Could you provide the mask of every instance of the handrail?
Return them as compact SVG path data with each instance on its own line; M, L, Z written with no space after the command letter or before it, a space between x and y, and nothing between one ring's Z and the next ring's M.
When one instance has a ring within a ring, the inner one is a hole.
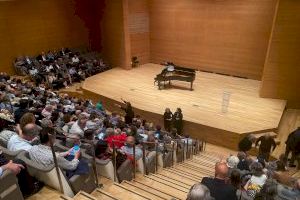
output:
M92 160L92 164L93 172L95 179L95 183L97 187L102 186L99 183L97 172L96 159L95 153L94 140L90 140L79 138L74 138L74 137L58 135L56 134L52 136L51 134L48 134L55 138L68 139L79 140L89 144L91 144L92 150L92 156L91 154ZM54 162L58 162L56 160L54 149L54 145L51 139L50 141L51 149L53 149L53 151L52 153L54 158ZM58 177L61 182L60 177ZM59 174L58 176L60 176Z
M135 160L136 156L136 154L135 143L133 146L133 177L134 181L136 177L135 178L136 170L136 158Z
M64 189L63 186L60 172L60 168L59 168L56 156L54 149L53 140L51 139L55 138L55 135L48 134L49 137L50 135L50 145L53 158L56 171L58 179L61 192L64 193Z
M145 176L147 173L146 150L146 144L153 144L155 145L154 149L155 153L155 173L159 172L158 171L158 144L163 144L164 151L166 148L166 144L171 145L171 155L172 161L171 166L173 167L175 165L174 158L174 152L178 152L179 144L181 144L182 154L182 163L186 159L191 158L189 154L197 154L199 151L204 151L206 143L203 141L201 141L201 150L200 149L200 144L199 140L195 140L190 138L181 138L179 139L169 139L170 143L163 140L156 140L155 142L145 141L140 142L142 151L143 169ZM97 187L99 187L97 172L96 167L96 158L94 146L95 139L91 140L80 138L75 138L71 136L60 135L56 135L56 138L61 139L68 139L79 140L79 141L91 144L93 148L92 159L93 169L96 180ZM114 182L117 182L117 162L116 164L117 158L117 152L116 143L126 143L122 140L112 140L112 157L114 169ZM136 180L136 169L137 165L136 158L136 144L133 144L132 148L133 152L133 179ZM192 152L189 152L189 140L192 140ZM174 148L176 144L176 149Z

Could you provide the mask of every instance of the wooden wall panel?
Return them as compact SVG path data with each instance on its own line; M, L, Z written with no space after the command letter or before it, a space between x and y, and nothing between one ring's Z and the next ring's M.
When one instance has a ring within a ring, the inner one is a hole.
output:
M269 47L268 55L266 59L261 87L260 95L264 97L286 99L288 100L288 107L295 108L300 108L300 81L299 77L300 71L300 17L300 1L288 0L280 0L277 12L277 14Z
M137 56L141 64L149 63L150 59L150 54L149 21L149 7L148 0L128 0L129 6L128 5L129 10L129 19L128 23L130 36L131 51L131 55L133 56Z
M127 69L131 69L130 63L130 59L131 55L130 50L130 40L128 32L128 4L127 0L106 0L103 21L103 52L108 62L114 67L121 67Z
M88 32L80 18L75 15L75 6L73 0L45 0L41 1L29 0L24 1L12 1L0 2L0 71L6 71L13 75L14 71L12 64L13 60L18 56L23 55L36 55L42 51L46 51L52 49L58 49L62 47L69 47L88 46Z
M272 25L272 21L276 4L276 0L229 0L222 1L202 0L173 0L172 2L161 0L150 0L150 60L154 63L159 63L165 60L169 60L179 64L205 70L247 77L255 79L261 79L268 43Z

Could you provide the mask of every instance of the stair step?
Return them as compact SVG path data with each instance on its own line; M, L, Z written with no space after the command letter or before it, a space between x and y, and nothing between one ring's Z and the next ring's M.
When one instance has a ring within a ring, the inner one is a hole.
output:
M61 195L59 198L59 200L73 200L73 198L67 197L69 196Z
M189 175L191 174L187 174L173 170L172 169L174 168L170 168L166 169L162 172L166 173L170 173L175 175L176 176L183 177L189 180L193 181L198 182L199 178L200 177L196 177Z
M111 185L110 187L104 188L104 191L108 192L113 195L113 196L118 198L122 200L129 200L127 199L134 200L150 200L149 198L142 196L144 195L139 194L126 188L121 186L121 185L114 183L116 184Z
M97 198L85 192L81 191L75 195L73 199L76 200L97 200Z
M187 173L199 178L201 178L208 175L208 173L203 172L199 171L195 171L195 170L188 169L184 166L181 166L179 165L175 167L174 170L176 170L180 172Z
M151 176L154 176L160 179L174 183L180 185L184 186L188 188L190 188L191 185L193 185L193 183L186 183L184 178L178 179L173 178L175 177L160 175L162 174L151 174Z
M135 181L137 182L155 190L157 190L172 196L178 199L186 199L187 192L185 191L187 190L182 190L165 184L160 181L160 182L154 180L152 179L146 178L142 181Z
M97 189L90 194L98 199L105 200L119 200L119 198L115 197L111 194L107 192L102 189Z
M165 170L163 171L158 173L157 175L158 175L171 178L175 180L179 180L186 184L191 185L192 185L197 182L196 180L192 180L189 178L185 176L179 174L171 173Z
M133 191L135 191L144 195L153 200L159 200L163 199L167 200L170 198L165 198L158 194L153 192L150 192L149 190L141 188L136 186L130 182L126 181L122 182L121 185L122 185L129 189Z
M165 192L161 189L157 189L153 188L152 187L145 184L139 181L131 181L133 182L129 182L136 187L147 191L151 193L156 194L160 196L165 199L169 199L173 198L173 195L171 193Z
M206 166L199 164L191 162L189 162L191 163L188 162L180 164L181 166L185 166L190 169L201 170L205 171L209 173L214 173L214 169L213 167L215 166Z
M190 187L184 184L173 181L169 181L169 180L164 178L162 179L159 177L152 175L148 175L150 176L145 176L145 178L161 183L167 185L165 186L169 186L184 192L188 192L190 188Z
M215 163L214 165L201 162L199 162L195 160L194 160L192 161L191 161L183 163L184 164L190 165L191 167L203 169L209 171L214 171L214 169Z
M188 172L190 171L181 170L183 169L173 168L168 168L170 169L165 169L168 171L172 173L173 172L177 174L182 174L193 179L194 180L199 181L197 180L201 179L203 179L201 178L205 176L198 173L196 174Z

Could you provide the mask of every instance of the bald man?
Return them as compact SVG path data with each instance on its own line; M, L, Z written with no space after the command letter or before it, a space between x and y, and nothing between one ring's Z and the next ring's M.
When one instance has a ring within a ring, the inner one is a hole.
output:
M237 200L236 191L236 189L231 185L226 183L226 181L225 181L228 177L228 170L229 170L225 162L217 162L215 166L215 178L204 177L201 182L203 185L207 186L210 191L211 195L211 196L215 198L215 200Z

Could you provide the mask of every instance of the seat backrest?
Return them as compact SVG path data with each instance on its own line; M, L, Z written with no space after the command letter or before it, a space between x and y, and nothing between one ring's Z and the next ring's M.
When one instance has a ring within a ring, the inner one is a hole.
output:
M157 152L153 151L149 153L146 160L146 174L153 173L155 173L156 169L155 170L156 166L155 167L156 163L156 153Z
M174 152L169 152L171 151L164 153L163 158L163 167L166 168L167 167L171 167L172 165L172 153Z
M126 160L125 160L117 170L117 175L119 182L122 182L124 180L131 181L133 178L132 174L133 172L133 168L132 161L128 159Z
M89 169L90 173L85 175L73 175L69 180L71 186L75 194L79 192L79 191L83 191L89 193L90 193L96 189L95 178L94 174L93 173L92 165L90 163L89 165Z
M30 175L33 176L37 179L42 182L46 185L55 189L61 192L62 192L60 187L59 180L57 174L56 167L55 169L54 165L47 168L31 160L28 152L24 151L18 155L18 158L22 160L26 163L27 169ZM67 196L72 197L74 196L74 192L73 192L69 183L64 174L63 174L61 169L59 169L59 173L61 178L63 189L63 194Z
M7 170L0 176L0 181L1 185L0 190L0 200L22 200L24 199L19 187L17 179L15 175L11 172Z
M23 152L22 150L16 151L11 151L6 148L2 146L0 146L0 150L5 156L8 160L13 160L22 152Z

